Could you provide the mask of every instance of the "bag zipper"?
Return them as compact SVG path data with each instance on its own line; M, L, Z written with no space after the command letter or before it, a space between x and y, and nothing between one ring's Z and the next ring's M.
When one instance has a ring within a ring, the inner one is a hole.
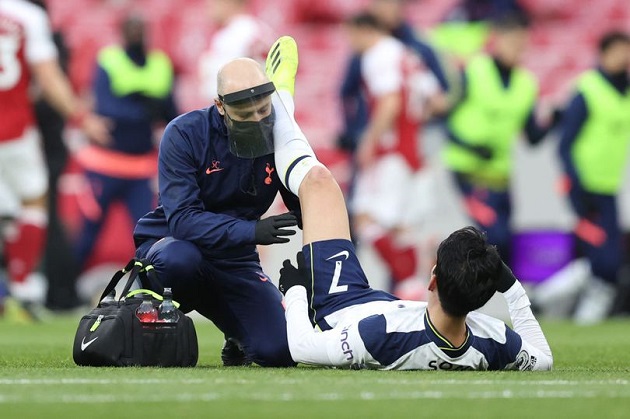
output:
M91 332L93 332L99 327L104 316L105 315L99 315L94 323L89 330Z

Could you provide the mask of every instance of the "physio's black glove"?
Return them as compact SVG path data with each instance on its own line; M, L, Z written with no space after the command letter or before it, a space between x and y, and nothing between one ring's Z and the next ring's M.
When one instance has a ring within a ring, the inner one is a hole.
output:
M255 238L256 244L265 245L280 243L288 243L290 238L284 237L296 234L296 231L291 229L287 229L287 227L292 227L297 225L297 219L295 215L291 213L284 213L284 214L272 216L267 218L258 220L255 226Z
M290 260L286 259L283 263L283 268L280 269L279 289L284 295L292 286L301 285L305 287L311 284L303 253L301 251L297 253L297 268L291 264Z
M493 155L493 152L491 148L486 146L480 145L470 145L469 150L476 154L479 157L484 160L488 160L492 159Z
M501 293L508 291L517 280L512 271L503 261L502 266L500 272L499 280L497 284L497 291Z

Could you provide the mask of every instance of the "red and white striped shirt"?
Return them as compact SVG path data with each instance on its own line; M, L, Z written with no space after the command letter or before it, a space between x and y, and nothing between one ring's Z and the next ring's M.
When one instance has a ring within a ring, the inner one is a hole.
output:
M379 153L383 154L395 152L400 153L414 170L419 169L422 165L421 157L417 145L417 135L422 121L423 105L427 97L434 95L439 91L439 84L431 72L425 69L419 58L399 41L392 37L386 37L363 53L361 66L363 82L371 109L375 105L380 96L397 92L401 94L401 110L393 127L379 140Z
M31 3L21 0L0 0L0 142L19 138L26 129L34 123L34 119L29 89L31 82L30 65L51 60L57 58L57 51L53 41L47 15L41 8Z

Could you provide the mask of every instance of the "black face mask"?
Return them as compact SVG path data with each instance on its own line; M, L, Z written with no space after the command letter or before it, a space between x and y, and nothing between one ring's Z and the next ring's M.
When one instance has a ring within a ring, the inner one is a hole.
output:
M270 115L258 121L238 121L234 120L225 112L226 124L228 128L229 149L234 155L244 158L255 158L270 154L274 152L273 141L273 128L275 120L275 116L273 109Z
M132 42L127 44L126 46L126 50L131 57L136 60L144 60L145 56L145 47L144 42L140 41L138 42Z

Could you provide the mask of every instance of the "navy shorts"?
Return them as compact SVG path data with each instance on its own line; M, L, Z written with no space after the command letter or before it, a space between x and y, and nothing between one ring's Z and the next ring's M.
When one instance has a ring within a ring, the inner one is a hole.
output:
M349 240L339 239L314 242L304 246L303 251L306 263L310 270L312 283L311 287L307 291L309 302L309 317L314 326L318 326L323 331L331 328L323 318L337 311L350 306L375 301L388 301L397 300L398 298L386 292L372 289L360 264L353 244Z

